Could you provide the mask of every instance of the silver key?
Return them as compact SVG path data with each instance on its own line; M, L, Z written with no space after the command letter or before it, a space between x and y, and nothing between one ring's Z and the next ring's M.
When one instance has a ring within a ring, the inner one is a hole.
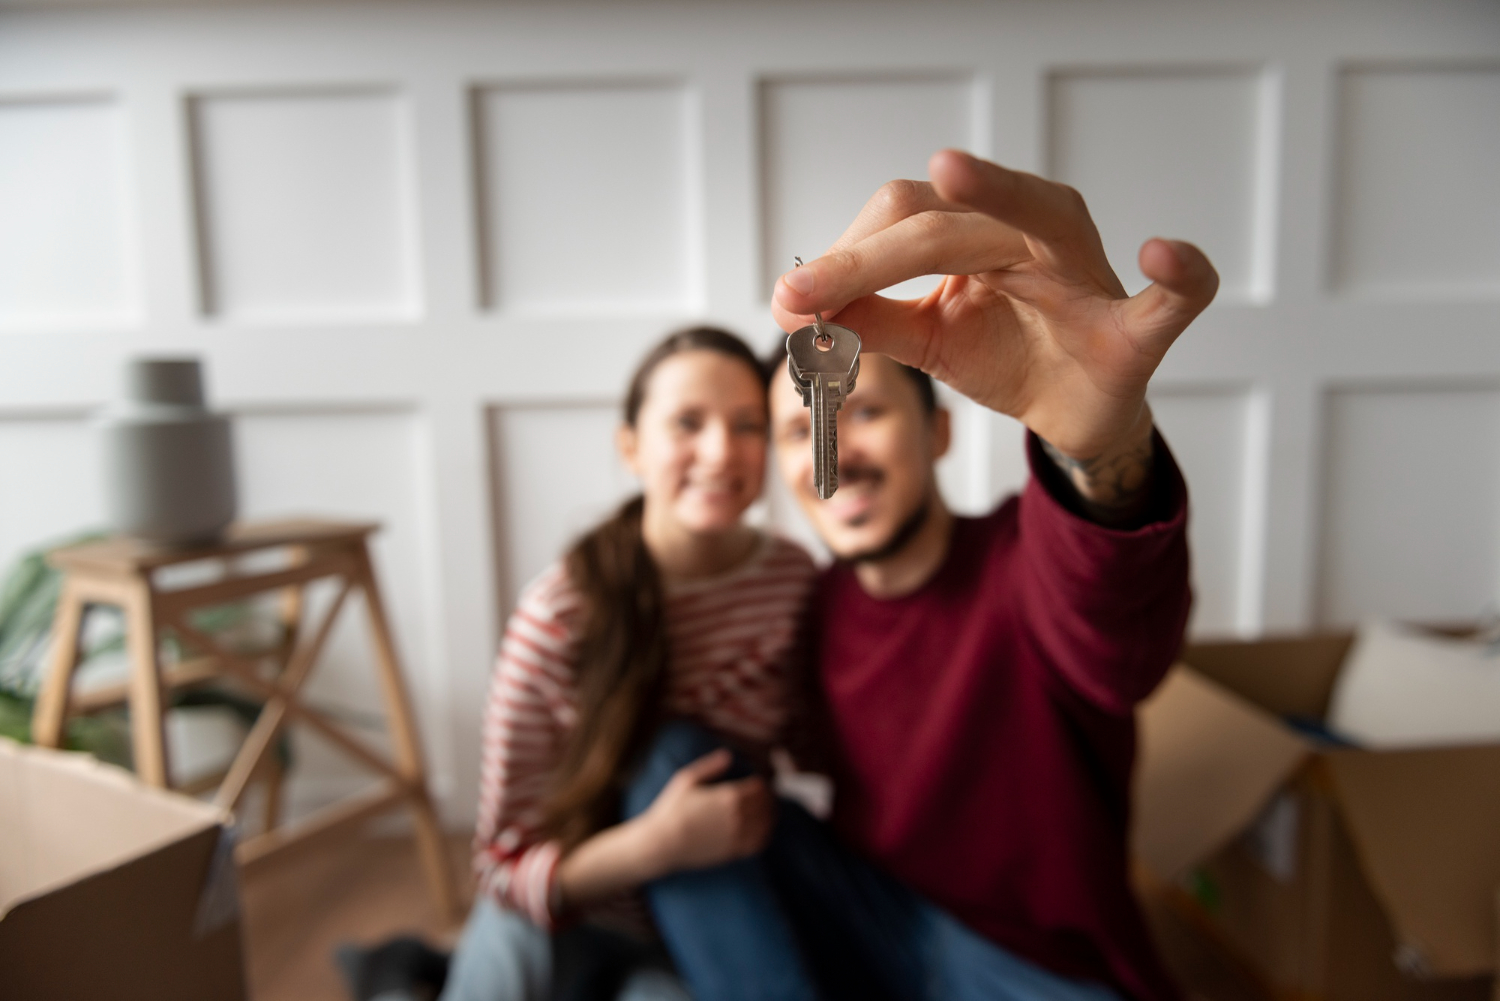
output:
M819 313L815 313L815 323L789 334L786 342L789 373L811 411L811 431L814 465L814 482L819 498L828 500L838 488L837 413L849 393L853 391L858 373L861 342L857 333L847 327L825 322Z

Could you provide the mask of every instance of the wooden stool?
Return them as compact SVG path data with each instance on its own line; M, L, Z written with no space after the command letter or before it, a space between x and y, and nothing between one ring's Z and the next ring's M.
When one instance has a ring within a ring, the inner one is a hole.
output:
M215 801L228 810L236 810L253 779L268 778L266 829L237 846L241 866L255 866L282 851L348 832L365 820L405 804L411 808L419 855L442 920L457 919L457 899L442 834L431 803L413 714L366 543L379 525L317 521L235 525L221 540L202 546L169 548L123 537L53 550L47 559L65 574L54 625L54 648L32 720L37 745L59 747L67 716L128 702L136 771L144 781L164 788L171 784L163 715L172 691L224 678L265 704L220 784ZM395 758L388 761L326 714L299 701L299 695L351 590L364 594ZM308 725L384 780L375 790L323 809L290 830L277 825L281 778L275 743L284 725L291 720ZM247 656L228 650L189 621L190 611L222 605L266 592L279 592L285 640L272 655ZM80 634L88 605L116 605L124 611L130 671L127 683L74 696L71 683L80 659ZM220 560L226 572L210 583L163 590L153 576L162 568L204 560ZM337 581L337 594L322 621L303 637L304 592L308 584L325 578ZM283 569L238 573L240 557L280 549L288 560ZM159 655L164 630L201 655L164 667Z

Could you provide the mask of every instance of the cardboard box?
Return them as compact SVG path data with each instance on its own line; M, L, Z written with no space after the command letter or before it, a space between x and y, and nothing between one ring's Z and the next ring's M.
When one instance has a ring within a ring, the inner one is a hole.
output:
M1206 932L1245 964L1275 997L1360 1001L1427 998L1488 998L1497 957L1497 892L1500 888L1500 744L1397 751L1358 750L1317 741L1285 722L1291 718L1323 719L1352 635L1191 645L1162 687L1142 709L1135 837L1135 854L1155 878L1183 888L1173 896Z
M167 1001L243 1001L245 996L237 886L228 814L190 798L143 785L128 773L86 756L28 747L0 738L0 998L33 1001L86 1001L133 998Z

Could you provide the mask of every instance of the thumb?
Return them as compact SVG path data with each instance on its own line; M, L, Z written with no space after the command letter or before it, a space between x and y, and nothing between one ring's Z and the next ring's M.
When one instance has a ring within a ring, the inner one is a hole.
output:
M1148 342L1165 340L1162 351L1211 303L1219 287L1219 276L1208 258L1195 245L1182 241L1154 238L1143 244L1137 259L1142 273L1153 280L1152 284L1134 296L1120 303L1122 326L1135 338Z
M698 785L709 781L725 772L732 761L732 756L726 748L719 748L685 765L676 772L674 779L682 780L692 785Z

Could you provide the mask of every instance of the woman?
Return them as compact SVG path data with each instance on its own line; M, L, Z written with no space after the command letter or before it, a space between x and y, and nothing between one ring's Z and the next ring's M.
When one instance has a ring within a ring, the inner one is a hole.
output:
M815 570L802 549L743 524L743 514L760 494L767 447L766 382L756 358L743 341L719 329L693 328L671 335L647 355L631 380L616 445L641 485L641 493L587 534L525 590L505 632L485 718L479 822L475 839L479 897L453 960L445 1001L492 1001L546 997L552 977L551 929L582 923L628 954L629 934L650 935L637 889L679 873L705 870L754 854L765 844L776 817L776 804L763 779L740 768L730 779L731 753L723 747L695 759L621 819L632 781L663 735L682 734L683 719L739 752L738 760L763 763L794 714L790 661ZM636 965L618 995L633 998L686 998L682 985L666 968Z

